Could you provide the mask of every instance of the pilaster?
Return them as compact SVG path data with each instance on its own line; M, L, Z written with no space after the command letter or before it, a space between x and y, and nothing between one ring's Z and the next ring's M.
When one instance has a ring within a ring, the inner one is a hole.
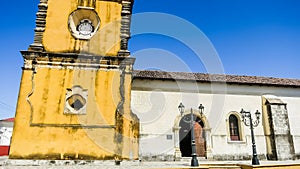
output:
M206 144L206 155L207 159L212 160L213 158L212 150L211 137L211 128L204 128L203 131L204 129Z
M118 55L121 56L129 56L130 54L130 52L128 50L128 41L130 38L130 26L131 22L132 6L133 5L131 1L127 0L123 0L122 3L122 9L121 30L121 36L120 34L121 40L121 47Z
M34 51L43 51L44 49L42 42L43 40L43 36L45 29L46 25L46 21L48 5L48 0L40 0L40 2L38 6L38 10L39 9L36 15L37 16L36 20L36 24L34 40L33 44L30 45L29 50Z
M180 149L179 142L180 144L179 136L179 132L181 127L173 127L174 137L174 146L175 144L174 150L175 148L174 156L174 160L176 161L180 161L182 156Z

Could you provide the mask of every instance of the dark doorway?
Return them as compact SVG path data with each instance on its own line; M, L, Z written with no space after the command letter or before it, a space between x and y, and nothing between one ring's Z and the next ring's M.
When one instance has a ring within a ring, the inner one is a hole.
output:
M180 148L182 155L182 157L191 157L192 152L191 141L191 114L189 114L182 117L182 118L179 125L181 127L179 132L180 142ZM205 133L203 131L204 124L199 117L198 117L194 115L194 132L196 147L196 153L198 157L204 157L206 156L205 152L206 148L205 139L204 137Z

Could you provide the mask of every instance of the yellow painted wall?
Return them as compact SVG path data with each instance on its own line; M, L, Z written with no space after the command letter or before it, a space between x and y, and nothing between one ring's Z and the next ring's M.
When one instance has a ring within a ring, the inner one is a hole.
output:
M137 117L130 112L131 76L129 67L134 63L128 63L125 71L118 68L124 58L119 58L120 62L108 57L103 60L91 59L90 55L99 56L117 56L120 49L121 14L122 6L119 2L96 0L95 10L101 21L100 27L94 36L88 40L79 40L74 38L69 29L68 23L70 14L78 9L78 0L48 0L48 6L45 30L42 41L45 50L41 53L33 48L27 53L23 53L26 67L23 71L18 100L15 122L10 151L10 158L33 159L112 159L119 158L123 159L138 158L139 121ZM64 114L67 89L72 89L75 85L87 90L86 114ZM88 60L72 58L76 55L64 55L64 53L90 53ZM35 66L36 74L31 70L31 66ZM55 52L54 56L43 55ZM101 65L101 69L96 66Z
M35 89L34 94L30 97L31 103L40 109L35 108L32 123L44 123L49 124L53 123L68 124L79 124L102 125L115 125L114 117L110 115L114 113L119 100L119 86L120 76L118 71L104 71L88 70L90 71L74 69L59 69L39 68L35 76ZM72 115L63 115L60 113L64 111L66 88L71 88L75 85L79 85L84 89L88 89L87 112L90 112L85 116L72 117Z
M71 13L77 9L77 0L48 0L48 8L46 22L46 26L43 38L43 44L46 52L52 52L80 53L86 53L98 55L103 56L117 56L118 52L120 49L120 41L121 15L122 5L116 2L102 1L96 1L96 6L95 10L100 18L101 22L100 27L96 34L89 40L76 40L71 34L68 27L68 20Z
M265 97L262 97L262 121L264 132L265 137L266 141L266 145L267 149L266 147L267 153L269 155L274 153L273 151L272 153L272 148L271 131L270 124L268 116L269 116L268 113L268 106L266 105L267 101Z
M139 121L138 117L131 112L131 83L132 79L131 75L127 74L126 76L125 74L125 82L124 86L125 90L125 96L124 111L125 109L124 116L124 125L125 127L123 131L124 139L125 137L123 144L124 145L123 150L124 151L123 156L127 156L131 154L134 158L138 158L139 156L139 127Z
M134 155L133 159L138 157L138 149L136 140L138 136L133 134L139 131L133 131L131 126L133 118L130 111L130 84L131 80L130 76L125 78L125 96L123 124L120 126L123 130L121 134L125 142L119 143L115 141L116 132L115 128L97 128L106 125L115 125L115 117L116 107L120 100L119 90L120 82L120 72L113 70L97 70L63 69L37 68L34 77L34 87L31 80L32 74L32 70L24 70L21 83L15 123L10 152L10 158L41 159L113 159L116 155L116 150L118 147L122 150L120 155L124 158L129 158L130 152ZM79 85L83 88L88 90L87 115L68 115L64 114L65 98L66 89L75 85ZM30 104L25 100L31 91L33 86L34 92L29 98L34 108L30 109ZM97 126L95 127L81 128L75 125L90 126ZM70 125L65 128L64 125Z

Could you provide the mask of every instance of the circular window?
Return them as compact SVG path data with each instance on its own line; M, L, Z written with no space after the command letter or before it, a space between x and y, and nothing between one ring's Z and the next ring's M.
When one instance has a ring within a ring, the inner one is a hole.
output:
M75 11L70 14L69 19L68 26L69 24L69 29L71 33L75 38L80 39L87 40L91 38L97 31L100 26L100 19L97 14L94 10L86 9L79 9Z

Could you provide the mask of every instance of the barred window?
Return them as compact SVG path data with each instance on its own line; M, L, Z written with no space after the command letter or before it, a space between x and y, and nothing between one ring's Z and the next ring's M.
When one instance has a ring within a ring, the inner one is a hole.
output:
M239 123L239 122L238 118L234 115L230 115L229 117L229 121L230 137L231 141L240 141Z

